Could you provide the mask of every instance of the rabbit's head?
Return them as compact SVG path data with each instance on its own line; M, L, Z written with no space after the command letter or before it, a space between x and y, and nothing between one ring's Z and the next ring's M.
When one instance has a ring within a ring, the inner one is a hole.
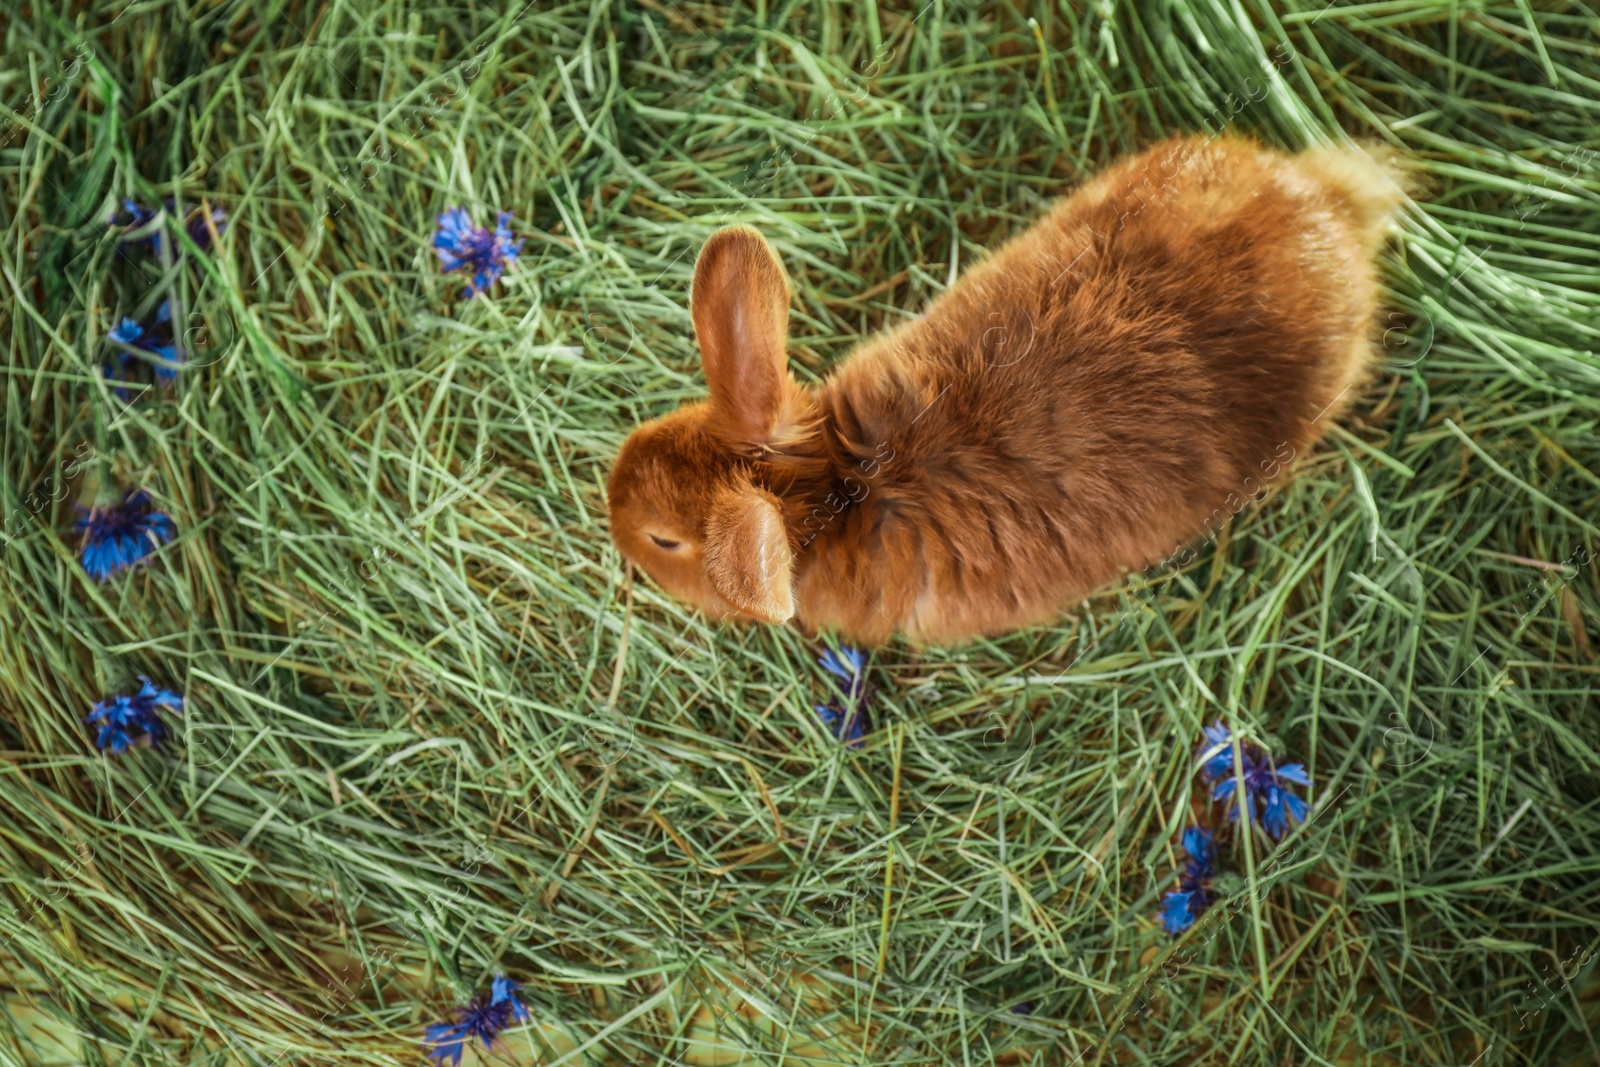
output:
M732 617L782 623L795 615L794 556L782 501L767 481L765 458L802 430L810 400L788 373L785 352L789 291L782 267L763 237L748 226L718 230L704 245L696 264L689 300L710 397L640 426L624 443L609 477L610 534L622 554L674 596L717 619Z

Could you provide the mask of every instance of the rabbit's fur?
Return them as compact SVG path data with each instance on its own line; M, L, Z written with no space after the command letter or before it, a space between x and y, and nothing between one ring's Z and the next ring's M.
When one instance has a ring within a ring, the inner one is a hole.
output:
M899 632L916 644L946 644L1050 620L1086 595L1206 537L1245 502L1271 488L1351 398L1371 362L1379 293L1374 260L1405 196L1395 164L1347 146L1289 156L1233 136L1169 140L1100 174L969 270L920 317L867 339L815 389L796 384L784 358L789 292L781 265L759 232L740 226L720 230L707 241L696 265L690 304L711 395L636 429L620 452L609 482L611 534L623 554L676 596L720 618L789 619L871 646Z

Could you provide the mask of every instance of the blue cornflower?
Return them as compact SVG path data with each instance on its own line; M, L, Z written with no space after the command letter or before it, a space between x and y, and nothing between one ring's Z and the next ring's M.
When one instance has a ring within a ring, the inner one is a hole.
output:
M1230 730L1219 722L1202 729L1208 743L1197 750L1197 754L1202 758L1199 772L1203 780L1209 783L1231 772L1233 761Z
M867 710L871 699L871 688L865 678L866 656L861 650L845 647L836 654L830 649L819 660L822 667L842 680L842 702L838 696L824 704L813 706L831 735L853 748L862 748L868 724Z
M495 978L489 996L479 995L462 1008L456 1009L456 1021L431 1024L425 1030L425 1040L434 1047L427 1051L427 1056L442 1063L447 1059L459 1066L469 1038L477 1037L486 1049L491 1047L496 1036L512 1022L526 1023L531 1016L516 994L521 986L501 974Z
M520 1023L527 1023L531 1017L529 1011L516 995L521 988L520 984L502 975L497 976L493 981L491 989L491 1005L507 1005L511 1020Z
M177 693L156 687L147 677L141 675L142 688L132 696L120 695L95 704L90 715L85 718L86 723L100 722L96 745L99 750L123 753L136 742L135 732L148 736L151 747L156 747L167 734L167 728L157 712L159 708L170 708L182 714L183 700Z
M1255 808L1260 807L1262 826L1273 840L1281 839L1290 829L1290 815L1297 822L1303 822L1308 812L1308 804L1282 783L1288 782L1308 787L1311 783L1307 769L1299 762L1275 766L1270 757L1256 745L1241 745L1242 772L1246 793L1244 806L1247 822L1255 817ZM1202 747L1200 773L1203 780L1214 783L1212 794L1213 800L1228 801L1234 796L1238 784L1233 761L1232 738L1228 728L1218 722L1203 730L1211 745ZM1237 821L1240 804L1230 803L1227 808L1229 821Z
M1176 935L1192 926L1197 919L1216 899L1211 889L1211 880L1216 876L1214 843L1212 833L1201 826L1190 826L1183 832L1182 843L1188 857L1178 879L1179 889L1168 891L1163 897L1160 908L1161 920L1164 928L1169 934Z
M107 221L107 226L118 226L128 233L144 229L157 218L158 209L144 207L132 199L123 199L121 212L112 215ZM211 234L206 225L207 209L196 207L189 212L184 223L185 231L201 250L209 250L211 246ZM159 257L162 237L160 226L147 234L118 244L119 250L125 250L128 245L148 242L152 254ZM226 212L219 208L210 208L209 216L219 235L224 231L227 219ZM175 201L169 198L163 204L168 215L176 215Z
M513 242L508 222L512 216L510 212L499 212L494 232L473 225L470 216L461 207L452 207L437 217L438 229L431 243L445 271L470 270L473 275L472 282L460 294L460 299L467 299L487 290L501 275L507 266L516 261L524 242L521 238Z
M867 657L863 651L847 646L835 653L833 649L827 650L818 661L823 668L847 683L846 695L852 701L859 701L865 696L867 689L864 674Z
M107 219L108 227L121 227L126 234L146 228L158 215L157 209L143 207L132 199L122 199L122 212L115 213ZM134 239L119 242L118 251L125 251L130 244L149 242L153 253L159 255L160 232L158 228L149 233Z
M111 331L109 337L115 342L150 353L155 357L152 362L158 383L169 384L176 378L180 363L179 351L171 338L161 336L171 332L170 301L163 300L152 323L147 327L130 317L124 317ZM119 352L104 367L105 376L115 381L129 382L128 370L132 357L126 352ZM118 388L117 393L125 397L128 391Z
M186 233L202 251L208 251L211 247L211 233L206 224L207 214L205 208L195 208L189 215L184 226ZM220 208L211 208L209 214L210 219L219 236L225 231L227 220L226 212ZM170 200L168 206L170 211L172 205Z
M81 533L80 555L86 571L97 581L107 581L118 572L135 566L163 544L175 537L177 532L174 522L163 512L153 510L149 494L142 490L133 490L124 494L120 500L90 508L78 507L81 514L76 523L76 530Z

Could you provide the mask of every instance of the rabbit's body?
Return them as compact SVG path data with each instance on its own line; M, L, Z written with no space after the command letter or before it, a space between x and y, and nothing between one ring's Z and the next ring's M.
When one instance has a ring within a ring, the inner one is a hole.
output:
M965 275L920 318L866 341L815 391L765 379L764 361L740 362L751 323L764 330L776 299L747 231L733 231L726 265L697 272L693 308L712 386L712 403L657 420L650 462L662 487L675 484L668 453L684 466L689 434L702 437L698 474L735 480L705 495L700 521L676 504L673 541L702 541L703 594L665 577L668 589L715 611L773 619L794 615L810 629L832 628L856 643L877 644L899 630L915 643L943 644L1047 620L1088 594L1201 538L1284 476L1285 467L1340 411L1368 365L1378 306L1374 258L1402 192L1381 166L1353 149L1326 149L1289 158L1238 139L1169 141L1098 176ZM755 555L710 543L751 534L716 518L722 505L761 516ZM632 515L642 497L619 474L646 457L626 448L612 481L613 515ZM728 326L715 326L701 298L737 294L753 275L754 305L720 309ZM752 569L785 585L781 597L759 604L764 579L740 584ZM623 551L660 578L649 552L623 534ZM717 329L727 354L714 374Z

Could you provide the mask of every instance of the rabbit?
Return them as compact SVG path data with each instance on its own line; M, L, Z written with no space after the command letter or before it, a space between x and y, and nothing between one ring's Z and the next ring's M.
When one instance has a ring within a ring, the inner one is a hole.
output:
M1398 159L1330 145L1290 155L1231 134L1169 139L1100 173L965 273L923 313L864 341L817 386L800 386L787 370L785 350L790 292L780 260L757 230L732 225L711 234L695 263L689 306L710 396L638 427L622 445L608 480L610 533L620 553L668 592L715 618L798 624L870 648L900 635L914 646L946 646L1049 621L1130 571L1184 559L1176 550L1206 539L1243 505L1281 484L1290 465L1346 407L1372 367L1379 293L1375 261L1409 192Z

